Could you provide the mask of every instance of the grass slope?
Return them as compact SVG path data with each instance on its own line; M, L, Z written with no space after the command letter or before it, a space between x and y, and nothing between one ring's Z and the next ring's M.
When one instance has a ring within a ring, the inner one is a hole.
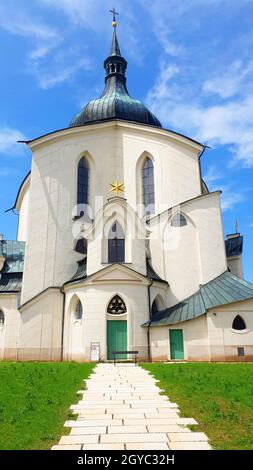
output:
M82 385L82 380L88 377L93 368L93 364L61 363L37 363L27 362L25 363L0 363L0 449L23 449L47 449L56 442L64 432L63 424L69 415L69 406L78 400L76 392Z
M199 426L192 427L193 430L206 432L213 447L217 449L241 449L253 449L253 364L246 363L234 364L189 363L187 364L146 364L142 366L160 380L160 385L172 402L178 403L182 416L193 417L198 421Z

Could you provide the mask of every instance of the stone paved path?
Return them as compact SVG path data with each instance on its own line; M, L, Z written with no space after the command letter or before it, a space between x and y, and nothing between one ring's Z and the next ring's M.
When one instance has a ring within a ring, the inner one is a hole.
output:
M77 420L67 421L64 426L71 428L70 435L61 437L58 445L53 446L51 450L107 450L125 450L141 450L145 449L152 450L207 450L211 449L206 435L201 432L192 432L185 426L198 423L193 418L181 418L177 403L171 403L167 397L159 394L161 390L157 384L157 380L141 367L130 364L98 364L95 368L89 379L85 381L87 389L78 392L81 396L80 402L71 406L72 412L78 415Z

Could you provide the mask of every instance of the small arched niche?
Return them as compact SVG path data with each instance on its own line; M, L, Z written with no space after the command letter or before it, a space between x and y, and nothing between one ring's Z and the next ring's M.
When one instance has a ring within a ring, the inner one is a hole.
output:
M247 329L246 324L243 318L238 314L234 319L232 325L233 330L240 331L246 330Z
M155 298L152 304L151 311L152 318L153 317L155 317L158 313L160 311L165 309L165 305L163 300L159 294L155 297Z
M5 316L4 312L0 309L0 329L3 329L4 328L5 320Z
M75 320L82 320L83 314L83 307L81 302L79 298L78 300L75 307L74 316Z

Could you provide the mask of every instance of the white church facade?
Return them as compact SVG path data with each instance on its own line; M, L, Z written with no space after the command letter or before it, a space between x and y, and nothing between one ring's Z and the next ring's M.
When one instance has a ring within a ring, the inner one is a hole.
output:
M206 146L183 135L164 129L157 118L140 102L131 98L126 87L126 61L121 55L114 24L111 52L105 63L105 88L100 98L92 101L73 119L68 127L26 142L32 153L31 171L21 185L13 208L19 213L18 238L14 241L0 239L0 360L80 361L112 360L114 351L139 351L138 360L166 361L175 360L198 361L253 361L253 285L243 279L242 260L243 237L238 233L230 234L224 242L219 191L210 192L201 177L201 158Z

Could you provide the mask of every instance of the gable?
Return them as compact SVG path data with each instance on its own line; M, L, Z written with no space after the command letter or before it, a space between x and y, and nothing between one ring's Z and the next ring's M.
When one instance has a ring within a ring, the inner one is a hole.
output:
M114 266L110 266L102 270L95 274L90 276L90 280L92 283L109 282L117 282L121 283L122 282L127 283L125 282L138 283L148 283L148 280L144 276L129 268L123 266L115 265Z

